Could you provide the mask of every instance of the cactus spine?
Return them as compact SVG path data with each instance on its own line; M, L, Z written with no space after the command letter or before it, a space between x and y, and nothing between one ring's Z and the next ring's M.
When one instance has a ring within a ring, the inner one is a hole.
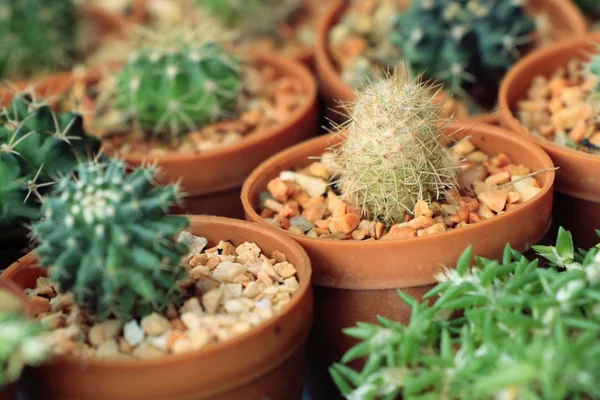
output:
M124 319L141 317L155 310L159 311L179 300L181 295L179 285L188 274L181 264L181 258L188 252L187 246L177 242L177 236L189 223L187 218L167 215L169 208L181 199L177 185L155 186L156 167L139 167L130 174L126 174L126 166L121 160L112 159L104 163L90 162L79 165L76 170L76 177L66 177L60 181L46 201L44 207L45 219L34 225L32 231L39 244L37 250L43 266L50 269L50 278L60 290L73 292L75 302L90 316L97 319L104 319L113 316Z
M200 126L214 121L235 111L242 88L241 65L237 59L212 41L201 45L182 44L176 45L173 51L143 48L132 55L125 66L116 78L116 106L134 119L139 128L162 139L176 139L181 135Z
M392 40L400 49L404 58L414 72L425 72L427 76L445 84L446 89L464 99L469 98L468 91L476 86L480 90L490 88L493 92L480 96L479 102L494 102L496 91L505 72L519 58L523 45L530 41L536 25L525 11L521 1L503 0L425 0L411 2L410 8L397 16L395 33Z
M368 217L381 220L389 226L402 219L406 213L411 213L418 200L430 200L440 197L447 189L455 187L455 176L456 162L440 141L442 104L434 101L429 87L419 79L410 79L397 73L387 79L369 84L348 109L350 121L347 125L346 136L339 147L334 148L335 164L341 167L341 175L336 183L346 200L361 207Z
M81 115L71 112L55 113L45 101L34 98L31 93L16 93L9 107L0 110L0 226L9 227L40 218L40 204L41 196L49 187L56 176L70 173L77 163L78 158L83 158L99 149L100 143L97 139L86 135Z
M238 31L244 36L255 36L265 34L273 33L279 25L286 21L294 11L298 9L301 3L301 0L195 0L199 7L218 20L224 27Z
M19 78L24 78L41 73L63 69L70 67L74 59L76 31L76 9L71 0L3 0L0 4L0 77Z

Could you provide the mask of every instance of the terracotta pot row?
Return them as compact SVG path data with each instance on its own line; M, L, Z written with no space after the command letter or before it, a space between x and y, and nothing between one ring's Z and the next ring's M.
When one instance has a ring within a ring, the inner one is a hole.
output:
M322 95L326 104L328 118L339 123L344 121L343 104L354 99L356 95L355 90L343 80L338 66L332 57L329 44L329 33L332 28L341 18L350 3L344 0L332 0L332 4L319 23L317 30L316 57L316 69ZM568 0L532 0L527 2L527 8L530 14L534 15L543 12L548 15L553 31L560 31L565 37L581 35L587 33L587 25L584 17L576 6ZM492 112L488 114L472 116L472 118L488 123L499 123L499 113Z

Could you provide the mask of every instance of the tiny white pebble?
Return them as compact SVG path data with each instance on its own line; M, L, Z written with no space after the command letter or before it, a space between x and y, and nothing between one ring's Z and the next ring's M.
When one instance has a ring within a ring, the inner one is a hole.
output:
M136 320L132 320L124 325L124 337L127 342L132 346L136 346L144 340L145 336L144 332Z

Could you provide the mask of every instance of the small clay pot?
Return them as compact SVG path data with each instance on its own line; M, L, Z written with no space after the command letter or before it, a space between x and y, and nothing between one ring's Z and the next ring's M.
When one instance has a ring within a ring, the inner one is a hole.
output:
M349 85L343 81L339 69L330 53L329 46L329 30L340 20L349 3L342 0L332 0L330 8L319 21L317 31L317 40L315 53L316 69L320 87L320 92L328 108L327 117L332 120L339 123L345 120L342 104L355 99L355 90ZM567 0L529 0L527 7L532 13L541 10L547 12L555 30L560 32L567 36L576 36L585 34L587 30L586 20L577 7ZM490 113L472 116L471 119L490 124L498 124L500 117L498 112L494 111Z
M532 53L515 65L502 82L499 94L499 104L501 111L502 123L520 136L542 147L550 156L554 163L558 167L555 186L557 193L554 209L555 227L562 226L573 233L575 242L579 247L587 248L595 245L600 240L593 230L600 228L600 157L564 147L530 133L528 129L520 123L514 112L518 101L525 98L534 78L539 75L550 77L559 67L565 67L571 59L589 60L591 54L595 54L597 44L600 43L600 34L591 34L579 38L563 42Z
M301 399L305 364L305 341L311 327L313 303L311 285L311 265L307 254L297 243L281 234L257 224L218 217L190 216L192 233L206 237L210 247L227 238L237 245L246 241L255 242L267 255L277 250L283 252L296 267L300 286L289 303L281 313L245 334L198 351L149 360L83 360L70 357L61 357L41 367L26 369L23 375L25 387L32 391L30 398L54 400L96 399L100 400L117 399L167 399L172 400L197 399L226 400L271 399L276 400ZM44 275L43 269L36 266L37 261L35 253L31 253L10 267L0 276L28 288L33 288L38 277Z
M328 240L296 235L282 231L303 246L313 262L313 282L315 294L315 312L314 327L309 340L309 385L313 399L332 399L338 396L326 369L341 357L356 341L341 333L342 328L352 326L358 321L375 322L378 315L406 323L410 315L410 309L397 294L398 287L419 300L435 283L434 276L442 266L454 267L461 253L471 244L475 254L494 259L500 258L507 242L517 250L524 251L541 239L549 228L551 219L554 171L536 175L543 183L542 190L534 198L515 209L487 220L443 233L411 239L361 242ZM242 201L247 218L279 231L259 216L258 202L260 193L266 189L267 183L282 171L305 167L312 162L309 157L318 157L329 147L339 142L340 137L330 134L301 143L280 153L261 164L248 178L242 188ZM469 136L476 146L491 155L506 153L517 164L521 163L536 171L554 167L551 160L541 149L501 128L475 122L449 124L444 133L458 139Z

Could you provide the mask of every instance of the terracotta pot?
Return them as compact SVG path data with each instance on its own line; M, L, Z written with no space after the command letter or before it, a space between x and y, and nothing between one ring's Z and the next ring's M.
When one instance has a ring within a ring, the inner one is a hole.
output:
M328 109L328 118L339 123L345 119L340 102L348 102L355 98L355 90L343 81L339 69L330 53L328 38L329 30L339 21L349 3L342 0L332 0L331 6L319 21L317 31L317 39L315 55L316 69L320 87L320 92L324 99ZM585 19L579 10L568 0L530 0L527 7L533 12L542 9L548 13L554 27L566 35L583 35L587 29ZM500 117L498 112L493 111L488 114L472 116L471 118L480 122L498 124Z
M549 76L560 67L564 67L572 59L589 60L589 55L595 52L597 43L600 42L600 34L592 34L571 40L534 52L515 65L502 82L499 94L499 102L503 124L522 137L532 141L543 148L550 156L558 169L556 179L556 191L560 193L554 206L554 217L557 226L561 225L572 232L578 246L588 248L599 242L593 229L600 228L600 157L564 147L532 134L519 121L513 111L518 101L524 98L534 78L539 75Z
M302 399L305 341L310 329L312 318L311 266L309 258L301 247L289 238L256 224L218 217L193 216L191 232L207 237L211 246L220 240L229 239L234 243L255 242L267 255L276 250L282 251L297 268L300 287L282 313L245 334L198 351L151 360L86 360L64 357L38 368L27 368L23 377L26 387L32 390L32 398L69 400L82 399L162 399L215 399L224 400L271 399L275 400ZM5 271L0 277L30 288L34 287L36 278L43 275L43 270L37 266L35 253L30 253Z
M410 311L397 294L396 289L400 288L418 299L435 283L434 276L442 265L453 267L467 246L472 245L475 254L494 259L501 257L506 242L522 252L542 238L550 226L551 218L554 172L546 172L537 176L543 181L543 188L538 195L520 207L488 220L444 233L414 239L364 242L315 239L283 232L303 246L313 262L313 284L315 288L315 319L309 345L309 366L311 375L310 386L319 389L310 394L316 399L331 399L338 395L327 374L327 367L339 360L345 351L355 342L341 333L341 328L355 325L356 321L375 322L377 314L403 322L408 322ZM261 164L247 179L242 189L242 202L248 220L258 222L275 230L279 230L263 220L257 212L259 193L264 191L268 182L282 171L310 165L309 157L319 156L326 149L340 140L339 136L330 134L301 143L280 153ZM476 146L491 154L506 153L517 163L521 163L536 171L553 167L551 160L541 149L529 142L521 139L500 128L475 122L448 125L446 134L462 129L453 136L459 138L470 136Z

